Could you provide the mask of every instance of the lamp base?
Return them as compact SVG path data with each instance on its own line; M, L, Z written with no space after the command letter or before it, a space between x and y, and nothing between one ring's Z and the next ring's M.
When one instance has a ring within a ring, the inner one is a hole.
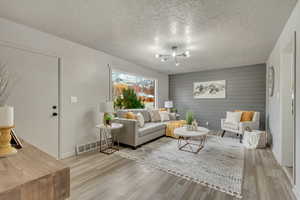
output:
M8 127L0 127L0 157L6 157L17 153L17 150L13 147L12 147L10 143L11 139L11 129L15 127L14 126L10 126Z

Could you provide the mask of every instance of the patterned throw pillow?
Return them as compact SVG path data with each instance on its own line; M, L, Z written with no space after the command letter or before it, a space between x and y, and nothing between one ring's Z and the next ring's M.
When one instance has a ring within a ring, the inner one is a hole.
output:
M156 122L161 121L160 114L159 115L159 110L149 110L149 112L151 119L152 122Z
M136 118L137 116L138 125L140 128L144 127L145 121L143 115L141 113L137 113Z
M170 119L169 116L169 112L165 111L161 111L159 112L160 116L162 122L167 121L171 120Z

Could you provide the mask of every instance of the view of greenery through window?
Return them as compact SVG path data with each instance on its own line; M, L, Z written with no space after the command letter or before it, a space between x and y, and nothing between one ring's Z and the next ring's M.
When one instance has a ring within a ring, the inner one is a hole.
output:
M134 90L139 98L144 102L145 106L145 108L154 108L155 106L155 80L148 79L143 77L127 74L122 72L118 72L114 71L113 73L112 71L113 91L113 95L114 99L119 96L122 95L122 90L130 88Z

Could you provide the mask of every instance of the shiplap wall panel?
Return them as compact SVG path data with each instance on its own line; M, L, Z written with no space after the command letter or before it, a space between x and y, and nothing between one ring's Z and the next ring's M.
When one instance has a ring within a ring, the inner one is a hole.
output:
M181 74L169 75L169 94L170 100L173 100L174 104L182 118L185 118L186 111L190 111L194 112L195 116L200 123L202 125L209 121L209 129L220 130L220 119L226 117L226 111L232 111L237 109L246 110L253 110L261 112L261 128L264 129L265 125L266 86L266 64L258 64L258 65L238 67L228 69L204 71ZM226 99L194 99L193 94L193 83L196 82L215 81L213 80L226 80Z

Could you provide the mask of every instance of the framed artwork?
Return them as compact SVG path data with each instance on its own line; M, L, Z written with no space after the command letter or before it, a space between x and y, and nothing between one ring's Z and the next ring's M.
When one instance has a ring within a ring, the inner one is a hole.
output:
M218 81L199 82L195 82L193 87L193 95L195 99L225 99L226 97L226 80L220 80Z
M11 132L11 138L12 136L11 141L12 146L13 146L18 149L21 149L23 146L20 140L17 136L14 129L12 129Z

